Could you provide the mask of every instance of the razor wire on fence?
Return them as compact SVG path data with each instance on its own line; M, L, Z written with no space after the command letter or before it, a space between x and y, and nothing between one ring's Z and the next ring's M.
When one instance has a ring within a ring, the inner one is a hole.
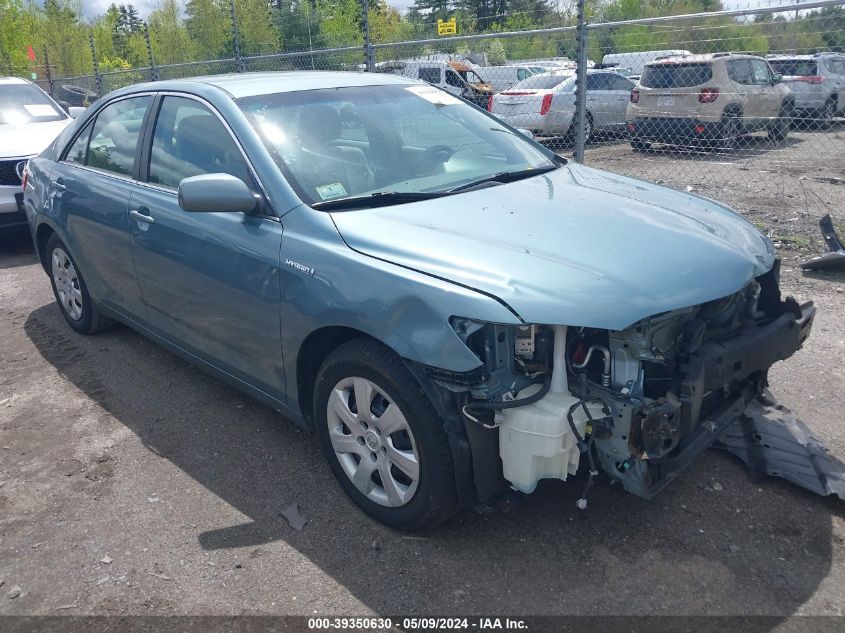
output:
M235 44L232 58L158 65L147 33L149 67L99 72L92 38L93 75L61 78L49 76L39 83L57 99L70 105L86 105L106 92L140 82L240 72L311 70L388 72L430 82L485 109L513 127L530 131L537 141L556 152L592 166L718 199L738 208L755 221L784 225L774 237L788 244L791 235L815 233L810 227L822 215L845 208L845 53L845 0L828 0L679 15L591 23L586 17L584 0L577 1L574 24L533 30L461 35L409 41L371 43L366 19L360 45L257 55L241 55L234 9L231 16Z

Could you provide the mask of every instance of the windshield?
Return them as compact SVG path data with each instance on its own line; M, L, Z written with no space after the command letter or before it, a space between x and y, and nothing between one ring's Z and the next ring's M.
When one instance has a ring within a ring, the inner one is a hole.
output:
M573 75L561 74L542 74L532 76L512 86L508 91L513 91L531 89L549 89L554 88L568 79L572 79Z
M812 60L798 59L789 59L787 60L768 60L775 73L787 76L812 76L817 74L816 62Z
M652 88L669 88L698 86L712 79L712 71L710 65L706 63L663 63L665 64L646 65L640 80L641 86Z
M463 185L504 173L556 167L554 155L462 100L432 86L411 84L403 85L349 87L260 95L238 99L237 103L261 137L282 172L306 203L310 204L378 193L430 194L444 193Z
M35 86L30 84L0 84L0 124L24 124L34 122L45 122L61 120L66 117L45 93Z

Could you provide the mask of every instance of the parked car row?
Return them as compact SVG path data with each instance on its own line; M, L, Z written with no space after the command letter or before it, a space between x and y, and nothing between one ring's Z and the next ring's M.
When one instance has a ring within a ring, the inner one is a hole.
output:
M747 134L764 130L773 142L784 142L793 126L811 124L824 130L845 107L845 55L836 53L768 57L739 53L665 55L668 51L653 51L635 84L628 73L629 68L589 69L586 76L586 103L585 138L589 140L594 131L627 131L634 150L647 150L655 143L698 146L732 151ZM574 68L534 75L488 98L487 110L515 127L529 129L537 135L574 138L575 91L576 81ZM614 63L631 62L628 57L610 60Z
M576 77L572 69L533 76L498 94L491 96L488 102L488 110L514 127L529 129L536 134L548 136L555 135L574 136L575 100ZM585 126L585 137L589 140L594 130L611 131L623 131L626 123L626 108L635 83L616 71L606 70L588 70L586 77L587 103Z

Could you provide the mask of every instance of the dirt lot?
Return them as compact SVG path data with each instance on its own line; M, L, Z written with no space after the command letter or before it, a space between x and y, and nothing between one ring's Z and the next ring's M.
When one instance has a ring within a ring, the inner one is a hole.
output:
M0 614L742 614L844 614L845 603L845 502L820 498L776 479L752 483L739 463L725 454L710 452L686 475L653 501L643 501L600 482L583 517L574 506L580 486L547 481L509 513L484 516L466 512L424 539L401 536L366 519L339 490L319 452L315 437L123 327L96 337L79 337L66 326L54 304L47 279L24 237L3 240L0 254ZM638 158L623 143L590 148L587 163L680 186L734 205L778 240L785 261L783 286L801 300L814 299L819 311L813 335L803 351L772 370L773 393L794 410L845 460L842 406L845 393L845 274L802 274L795 263L822 248L816 223L823 210L845 212L845 186L833 183L845 173L845 151L817 152L807 133L782 150L753 152L735 161L665 152ZM295 501L310 521L301 532L291 528L279 513ZM845 131L833 130L829 137L845 147Z

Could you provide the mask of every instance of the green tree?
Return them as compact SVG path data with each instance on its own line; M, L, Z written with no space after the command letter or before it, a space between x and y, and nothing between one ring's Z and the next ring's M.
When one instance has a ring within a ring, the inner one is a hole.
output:
M188 0L186 7L187 16L186 23L187 30L196 48L204 59L216 59L231 55L231 42L232 38L228 4L225 0Z
M178 0L161 0L160 4L150 15L148 20L151 42L157 64L168 64L189 62L197 59L195 46L193 41L189 36L187 27L181 18L182 9Z

